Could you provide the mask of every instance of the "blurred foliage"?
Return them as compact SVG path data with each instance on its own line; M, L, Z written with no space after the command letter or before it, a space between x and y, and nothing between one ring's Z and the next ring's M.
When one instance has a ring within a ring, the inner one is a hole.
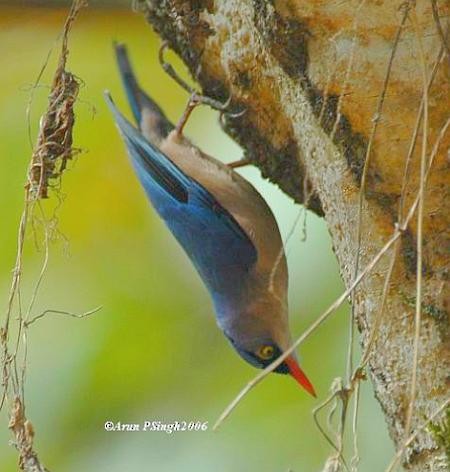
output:
M316 471L331 450L314 425L310 411L317 403L286 376L271 375L245 399L219 432L172 433L107 433L103 427L105 420L128 422L188 420L210 421L210 426L239 389L257 373L234 353L216 326L209 298L189 262L150 207L128 163L124 148L101 96L107 87L120 107L130 115L115 67L111 41L126 41L142 84L161 104L173 121L178 118L188 97L162 71L156 59L159 42L141 16L127 11L83 10L70 38L69 69L84 81L76 110L75 145L84 149L64 177L60 204L55 197L44 205L51 210L56 201L60 238L52 243L49 267L34 314L48 308L82 312L102 304L103 310L82 320L49 314L31 328L26 393L28 414L36 430L36 448L51 471L141 471L153 465L158 471ZM65 9L1 8L0 32L2 79L1 100L0 183L2 230L0 234L0 294L5 302L15 257L17 228L22 207L24 176L31 152L25 112L32 85L60 31L66 14ZM325 224L309 213L306 222L306 241L302 241L303 219L287 244L290 273L291 325L297 335L343 290ZM347 339L348 307L344 307L301 347L302 365L315 384L321 398L325 398L332 379L343 374ZM392 452L379 407L374 401L368 383L362 387L361 441L362 471L378 471ZM204 108L196 110L186 130L202 148L227 162L240 158L241 150L220 131L214 112ZM284 237L289 234L301 209L268 182L262 180L255 168L240 171L260 190L276 214ZM35 90L31 116L31 142L35 139L39 117L46 105L46 97L58 54L54 50L40 86ZM28 234L25 258L24 301L41 266L43 254ZM5 411L0 414L0 471L16 471L16 453L8 444ZM183 67L173 56L169 56L179 70Z
M67 6L71 4L71 0L0 0L0 5L5 5L27 7L56 7ZM132 6L133 0L88 0L89 4L91 8L102 8L106 7L121 8Z

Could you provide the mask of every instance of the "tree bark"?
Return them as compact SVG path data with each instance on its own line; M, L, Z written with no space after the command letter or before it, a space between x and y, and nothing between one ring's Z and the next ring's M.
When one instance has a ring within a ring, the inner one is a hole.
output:
M351 298L363 350L367 348L373 329L377 330L367 368L396 448L450 397L450 348L448 302L450 201L449 196L449 132L444 127L449 117L448 44L444 44L448 28L449 2L421 0L414 3L394 1L325 2L318 0L253 1L249 0L140 0L139 5L157 32L180 55L206 95L225 102L231 96L231 111L246 111L239 117L226 117L226 131L242 146L248 159L285 192L326 219L343 278L348 288L355 277L355 264L363 270L404 220L420 190L421 161L428 165L435 145L439 141L424 192L422 230L416 212L398 241L364 279ZM425 428L419 433L402 458L405 469L413 471L448 471L446 455L450 440ZM420 314L416 397L409 431L405 431L411 394L416 317ZM417 263L422 262L422 296L417 291ZM383 302L383 286L391 268L391 276L387 283ZM448 411L440 416L448 428ZM418 298L420 310L414 310Z

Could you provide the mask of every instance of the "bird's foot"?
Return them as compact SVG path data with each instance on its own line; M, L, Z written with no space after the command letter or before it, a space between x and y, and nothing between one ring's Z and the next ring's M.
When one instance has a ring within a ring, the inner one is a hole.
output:
M227 112L225 108L224 110L220 111L219 119L219 123L221 127L224 132L227 132L225 120L224 121L225 116L232 119L240 117L248 110L244 109L238 112ZM231 102L231 94L225 103L227 109Z
M251 164L251 161L247 158L241 158L241 159L227 164L228 167L232 169L234 169L245 166Z
M166 73L179 85L191 95L185 110L179 122L176 127L177 133L181 135L184 127L193 109L200 104L205 104L220 112L220 117L219 117L222 128L223 126L223 119L224 115L233 118L241 116L245 111L245 110L235 113L227 112L231 103L231 94L225 102L223 102L201 94L193 88L178 75L172 65L165 61L164 54L169 45L167 41L163 41L159 51L159 62Z

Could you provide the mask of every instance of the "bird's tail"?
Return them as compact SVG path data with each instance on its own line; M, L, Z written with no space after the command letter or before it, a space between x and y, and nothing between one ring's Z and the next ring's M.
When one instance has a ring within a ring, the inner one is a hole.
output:
M159 150L155 144L147 140L140 131L135 128L131 124L116 107L108 91L105 91L104 94L106 102L113 115L122 136L139 178L147 191L154 184L158 186L174 198L180 202L186 203L188 198L187 190L186 189L191 183L188 177L164 154Z
M126 46L124 44L114 43L115 54L123 85L125 89L130 106L135 119L136 123L147 138L152 141L159 141L165 138L174 127L157 104L140 88L135 75L128 55Z

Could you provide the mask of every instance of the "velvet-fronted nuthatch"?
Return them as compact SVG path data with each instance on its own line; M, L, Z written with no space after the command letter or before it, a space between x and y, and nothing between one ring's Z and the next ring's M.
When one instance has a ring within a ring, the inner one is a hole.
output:
M136 173L152 204L192 261L212 298L219 327L242 358L257 368L265 368L291 345L287 301L288 279L287 263L279 230L271 210L256 189L233 169L236 165L226 165L199 150L183 135L182 130L190 111L195 104L191 102L180 123L175 128L167 119L159 107L139 86L134 75L124 45L116 45L116 54L122 79L138 129L131 125L116 108L110 96L106 93L106 98L125 143ZM292 375L309 393L315 396L314 388L299 366L295 354L289 356L274 371Z

